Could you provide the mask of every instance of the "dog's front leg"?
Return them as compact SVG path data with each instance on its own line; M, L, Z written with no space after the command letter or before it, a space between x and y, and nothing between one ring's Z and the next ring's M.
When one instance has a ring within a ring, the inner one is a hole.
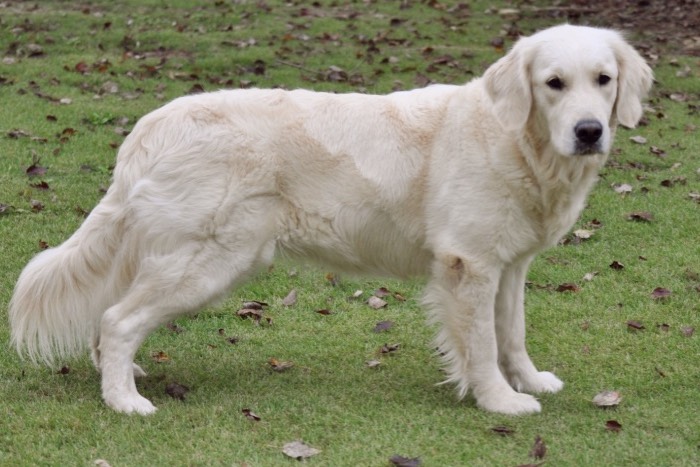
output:
M439 325L437 343L446 363L447 382L456 383L459 395L463 397L471 389L478 406L489 411L514 415L538 412L541 406L533 396L516 392L508 383L499 369L495 324L494 307L501 273L500 268L469 259L463 255L449 255L439 256L434 266L433 277L427 289L426 302L430 307L433 321Z
M518 391L533 392L557 392L563 388L563 382L553 374L546 371L538 372L526 351L525 337L524 290L527 270L532 258L528 258L507 267L501 276L498 294L496 300L496 330L498 346L498 359L501 370L512 386Z

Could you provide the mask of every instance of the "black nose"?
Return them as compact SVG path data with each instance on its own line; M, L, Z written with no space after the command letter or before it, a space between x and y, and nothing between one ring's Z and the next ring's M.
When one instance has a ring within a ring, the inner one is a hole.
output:
M591 120L582 120L577 123L574 129L577 140L582 143L589 145L596 143L602 135L603 131L603 126L599 121L590 119Z

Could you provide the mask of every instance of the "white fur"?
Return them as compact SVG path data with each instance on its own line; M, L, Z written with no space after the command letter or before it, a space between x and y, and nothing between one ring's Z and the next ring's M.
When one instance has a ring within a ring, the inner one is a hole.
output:
M238 90L182 97L140 119L120 150L111 188L78 231L62 245L37 255L20 275L9 309L14 343L34 360L53 362L91 346L94 363L101 372L103 396L109 406L121 412L151 414L156 408L136 391L134 378L145 373L132 362L139 346L154 328L184 313L191 313L221 297L259 268L270 264L276 250L314 260L342 271L398 276L429 275L425 302L438 329L437 342L446 363L447 381L456 384L460 398L471 389L480 408L508 414L537 413L541 406L533 396L517 392L557 392L564 384L551 373L537 371L525 348L523 290L528 265L537 252L554 244L574 223L608 153L617 122L633 126L641 116L641 101L652 83L651 71L642 59L615 31L564 25L522 39L482 77L462 86L437 86L380 96L354 94L338 95L300 90ZM589 155L577 155L575 125L585 119L601 122L604 131ZM567 84L562 90L551 89L545 82L555 75ZM601 72L613 78L605 87L597 82Z

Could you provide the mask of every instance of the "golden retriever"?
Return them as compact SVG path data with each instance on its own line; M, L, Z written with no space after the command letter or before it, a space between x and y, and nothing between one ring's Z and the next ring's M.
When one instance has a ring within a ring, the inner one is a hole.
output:
M617 124L633 127L643 114L641 102L652 84L652 72L640 55L616 31L563 24L521 39L481 77L463 85L440 85L387 95L335 94L296 90L233 90L182 97L141 118L120 149L111 187L80 228L64 244L36 255L19 277L10 306L12 338L21 354L51 363L91 346L94 364L101 373L103 400L118 412L149 414L157 409L137 392L134 378L146 374L132 361L143 340L161 324L211 303L272 262L276 251L320 262L341 272L428 277L425 303L438 329L436 343L444 357L447 381L454 383L461 398L470 388L479 408L511 415L538 412L541 404L530 393L559 391L564 384L550 372L538 371L526 352L523 298L526 273L534 254L555 244L575 222L608 154Z

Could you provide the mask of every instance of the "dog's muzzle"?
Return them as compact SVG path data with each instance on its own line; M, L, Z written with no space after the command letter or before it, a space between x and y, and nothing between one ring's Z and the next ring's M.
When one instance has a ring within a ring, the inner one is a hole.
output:
M600 140L603 134L603 125L597 120L587 119L579 121L575 126L574 131L576 138L576 155L589 155L601 152Z

